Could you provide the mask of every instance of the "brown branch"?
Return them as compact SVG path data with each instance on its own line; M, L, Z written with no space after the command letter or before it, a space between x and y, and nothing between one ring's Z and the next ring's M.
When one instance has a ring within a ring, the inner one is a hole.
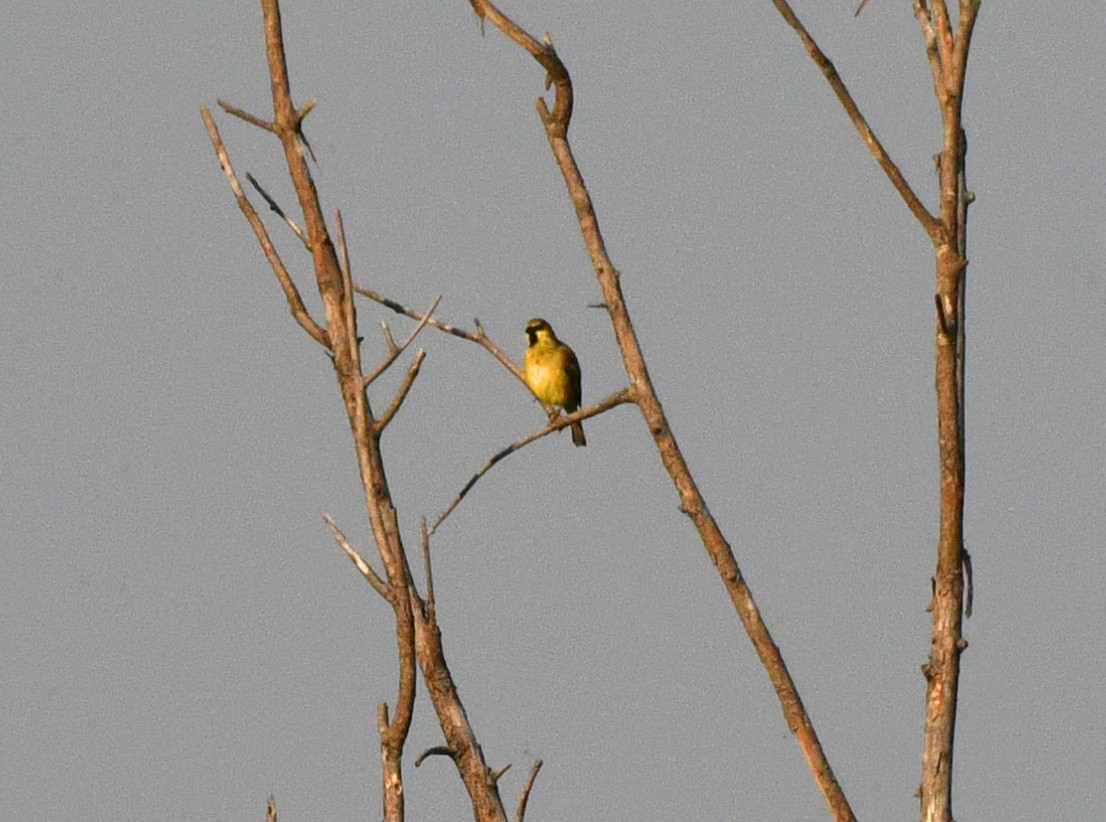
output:
M435 746L425 750L418 755L414 761L415 767L420 767L423 762L431 756L445 756L455 761L457 757L457 752L452 748L448 746Z
M775 688L790 729L795 733L812 773L836 819L854 820L851 809L835 778L787 667L763 620L733 554L696 485L671 430L653 386L621 290L618 273L609 258L590 196L567 139L572 107L572 86L570 76L552 48L537 47L531 37L519 38L515 24L506 25L504 16L487 0L470 0L479 15L492 21L517 42L521 42L547 71L547 80L556 88L552 112L540 97L536 103L553 154L562 173L611 319L633 394L681 500L681 509L691 518L729 594L733 604ZM921 215L933 221L892 164L888 167Z
M398 665L397 697L393 720L380 726L380 747L382 770L383 816L386 822L400 822L404 816L402 755L413 712L417 667L414 616L406 591L410 575L399 534L396 511L392 504L369 404L363 388L355 309L347 266L344 272L330 235L304 151L301 126L311 104L297 110L292 103L278 0L262 0L266 50L274 110L273 131L280 139L309 240L317 287L327 317L327 333L335 372L352 433L372 532L386 572L388 599L394 609Z
M253 176L251 173L247 173L247 179L258 193L265 199L271 210L275 213L283 220L307 248L308 246L307 237L297 224L287 215L276 201L268 193Z
M276 127L272 122L266 121L251 114L240 108L234 106L219 98L215 101L224 111L247 122L261 129L276 133Z
M538 774L543 765L543 761L539 758L533 764L523 788L519 801L516 814L516 822L524 822L524 819L529 797Z
M970 607L970 560L963 542L963 515L966 472L964 415L966 330L966 229L968 206L974 197L966 187L967 140L962 127L961 110L970 41L979 7L979 0L960 0L959 19L955 34L943 0L934 0L933 23L941 59L935 86L942 119L943 141L938 166L944 240L936 248L938 314L935 332L935 362L940 480L940 520L936 570L933 579L931 654L923 669L927 682L921 788L922 819L944 822L952 821L952 780L960 666L960 658L967 645L962 635L962 621Z
M429 322L441 299L442 295L438 294L427 312L423 315L418 324L405 341L400 345L396 345L389 331L385 325L385 331L390 351L386 359L369 376L364 379L364 385L367 387L384 372L413 341Z
M431 623L436 622L436 603L434 589L429 537L430 537L425 517L420 517L420 530L424 567L426 594L425 602L428 618Z
M462 707L445 661L438 626L426 619L426 607L415 590L399 530L396 508L392 503L380 449L380 435L366 394L348 253L339 215L337 219L342 256L341 261L332 241L303 149L311 150L302 132L303 122L314 101L297 110L292 103L278 0L262 0L266 49L274 111L273 123L262 125L279 137L302 214L319 292L327 319L326 330L316 329L328 346L354 441L371 528L386 572L386 580L379 580L393 608L399 661L397 702L393 718L389 722L387 705L382 702L378 710L383 791L383 816L386 822L400 822L404 816L402 754L412 717L417 671L420 666L446 739L457 754L458 770L469 792L478 821L497 822L506 819L499 795ZM394 405L397 409L407 389L402 389Z
M786 0L772 0L782 17L796 32L810 56L821 70L863 140L910 210L934 242L938 242L941 225L922 203L874 133L859 109L833 64L823 52L799 20Z
M375 429L378 435L385 429L399 409L406 398L426 356L424 349L419 349L410 366L392 402L382 415L376 420Z
M389 588L379 577L371 567L350 544L329 514L323 513L324 520L330 529L334 538L349 558L378 594L387 601L391 601Z
M329 341L326 333L315 321L307 310L296 287L272 243L265 226L245 195L232 166L224 143L208 107L204 104L201 108L201 114L220 163L241 211L253 229L264 253L285 293L292 315L304 330L319 343L329 348Z
M570 426L575 423L604 412L618 405L634 401L633 395L630 389L624 389L593 405L570 414L558 416L545 427L515 442L493 455L485 465L471 477L458 494L440 514L429 531L429 535L433 535L441 525L471 490L475 484L499 462L527 445L552 433Z
M515 365L505 353L488 338L478 319L475 323L476 330L471 332L434 319L427 313L421 313L365 287L354 284L353 288L356 292L395 312L419 321L433 328L479 345L490 353L521 382L526 383L522 369Z

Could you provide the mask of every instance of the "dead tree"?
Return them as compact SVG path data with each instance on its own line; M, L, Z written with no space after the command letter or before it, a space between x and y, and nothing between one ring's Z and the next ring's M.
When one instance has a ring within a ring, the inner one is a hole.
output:
M785 716L835 820L856 818L831 768L782 657L765 624L730 547L696 485L657 397L624 299L618 271L608 257L599 222L567 137L573 110L573 81L548 36L536 40L487 0L469 0L482 25L489 21L540 63L553 100L537 99L537 112L569 194L599 284L628 378L628 386L599 402L563 417L550 410L550 425L494 454L429 528L423 520L421 539L425 591L418 590L400 533L379 446L381 436L402 405L423 361L422 350L413 357L403 382L385 410L376 414L369 403L367 387L402 355L418 333L429 326L479 344L522 380L521 371L478 326L468 332L433 318L437 303L422 313L353 282L338 214L335 245L318 200L307 157L310 151L301 127L314 102L297 109L292 103L277 0L261 0L274 107L273 120L261 119L220 101L224 110L276 135L280 139L305 225L301 228L262 190L261 195L300 237L312 258L315 278L326 316L322 325L306 309L297 288L239 182L210 112L204 107L203 116L225 174L284 291L295 320L330 355L353 436L370 522L384 573L380 576L328 518L332 534L372 587L393 608L400 674L393 712L382 702L378 713L385 820L404 819L402 756L412 715L417 669L421 671L447 743L422 755L444 754L453 760L469 794L476 820L506 820L496 781L503 772L488 767L450 675L435 614L430 541L435 530L474 485L496 463L533 440L626 402L637 406L679 495L680 507L693 524L775 688ZM934 244L936 263L936 367L941 520L933 595L932 654L924 670L928 683L921 799L923 820L951 820L952 750L964 602L969 561L962 539L964 472L964 345L967 192L964 171L966 141L960 119L967 55L980 0L961 0L955 26L943 0L912 0L920 24L942 118L943 142L937 157L940 201L937 215L927 210L872 131L834 68L784 0L773 0L831 85L870 150ZM362 364L354 294L419 321L405 342L398 345L385 330L390 355L367 374ZM540 761L533 767L518 806L517 818L521 820Z

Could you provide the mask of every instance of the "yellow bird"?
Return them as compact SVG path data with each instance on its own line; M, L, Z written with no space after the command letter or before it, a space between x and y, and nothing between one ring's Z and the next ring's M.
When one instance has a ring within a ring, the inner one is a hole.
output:
M558 340L551 326L544 319L536 318L529 321L525 330L529 340L524 359L526 383L536 397L547 404L558 406L569 414L579 409L581 402L581 374L578 361L572 349ZM582 424L576 421L571 427L573 444L577 446L586 446L586 440Z

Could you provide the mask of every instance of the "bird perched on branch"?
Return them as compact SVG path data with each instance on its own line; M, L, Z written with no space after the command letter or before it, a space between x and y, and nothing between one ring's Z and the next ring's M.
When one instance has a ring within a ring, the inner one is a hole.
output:
M562 408L567 413L572 413L581 406L581 374L578 361L572 349L558 340L551 326L544 319L536 318L529 321L526 327L528 342L524 360L526 382L533 394L542 402ZM582 424L576 421L571 427L573 444L577 446L586 446L586 440Z

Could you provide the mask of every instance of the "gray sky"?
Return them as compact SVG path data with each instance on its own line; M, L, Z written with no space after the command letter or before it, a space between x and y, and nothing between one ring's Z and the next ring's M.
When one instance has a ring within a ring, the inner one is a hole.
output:
M17 0L5 18L0 167L4 298L0 303L0 651L0 819L258 819L271 792L285 820L371 820L379 811L376 703L395 699L392 617L329 538L320 513L329 511L368 557L372 550L343 412L326 356L298 327L223 179L197 113L218 96L265 116L269 90L256 2L86 6ZM505 8L533 33L550 32L577 85L572 138L666 411L709 505L728 535L855 810L862 819L915 819L937 507L931 248L772 4L519 3ZM1106 801L1101 771L1106 733L1103 466L1106 389L1103 54L1097 4L984 3L968 70L970 234L967 541L975 562L976 614L967 624L956 756L957 819L1096 819ZM765 675L632 407L589 421L586 450L552 437L499 464L449 520L434 543L437 594L448 659L489 762L515 765L500 784L512 807L532 759L544 758L528 820L811 820L827 816ZM467 2L443 4L285 4L286 37L296 99L320 101L308 121L325 207L344 209L356 280L418 308L443 293L439 317L466 326L477 316L496 341L521 358L526 320L544 315L580 356L588 402L620 388L625 380L587 257L533 106L544 79L535 63L492 29L482 38ZM477 347L428 331L424 371L384 444L407 543L494 451L542 424L542 414L514 379ZM877 0L860 17L846 1L796 5L921 197L932 206L939 125L916 23L906 1ZM442 737L421 694L406 758L409 819L465 819L469 804L448 761L411 762ZM221 115L233 162L292 205L275 139ZM310 262L285 230L269 221L287 262L311 298ZM366 360L380 355L379 310L363 305ZM372 394L381 409L395 378Z

